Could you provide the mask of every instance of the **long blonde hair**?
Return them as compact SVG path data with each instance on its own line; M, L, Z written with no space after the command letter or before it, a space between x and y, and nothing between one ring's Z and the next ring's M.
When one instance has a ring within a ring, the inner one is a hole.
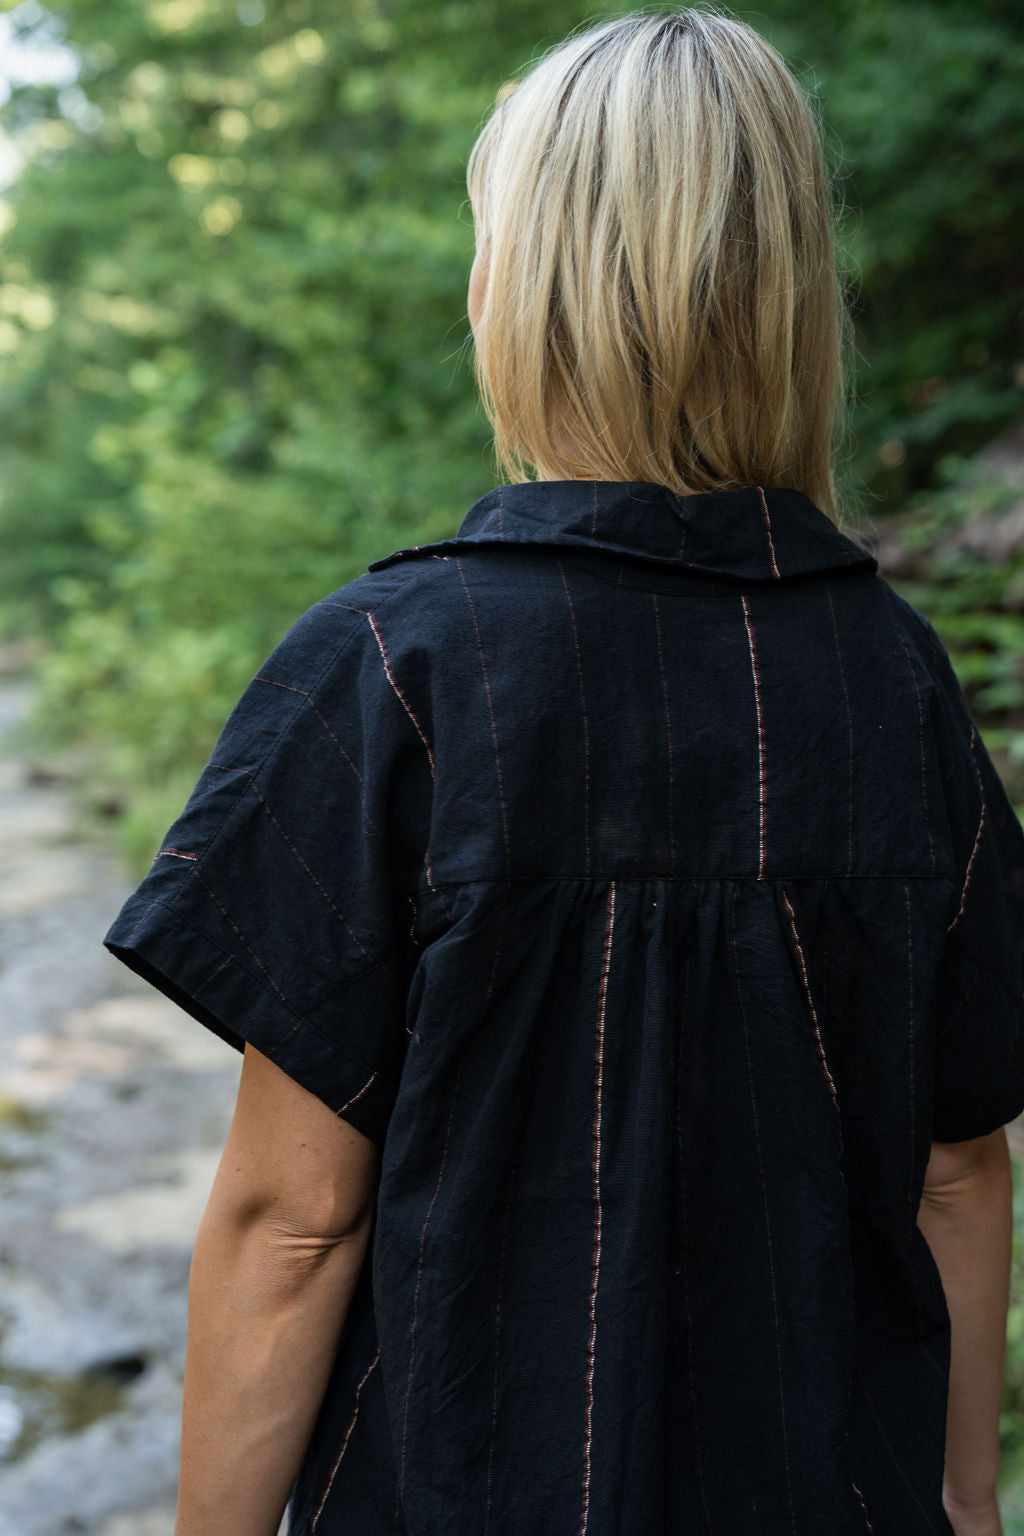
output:
M500 469L512 481L573 478L651 481L685 495L757 484L800 489L837 523L845 519L835 472L845 441L853 323L834 248L835 190L826 170L816 107L771 45L746 23L704 6L673 11L631 13L569 36L503 89L469 156L467 182L488 283L476 329L474 366Z

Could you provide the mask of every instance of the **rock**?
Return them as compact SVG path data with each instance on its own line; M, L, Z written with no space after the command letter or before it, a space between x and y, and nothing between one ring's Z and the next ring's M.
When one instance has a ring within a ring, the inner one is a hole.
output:
M242 1057L114 960L102 947L102 935L132 888L108 846L78 836L63 775L25 771L24 759L0 757L0 1028L3 1036L0 1157L0 1536L173 1536L191 1248L229 1128ZM14 731L31 703L31 685L6 676L0 653L0 738Z

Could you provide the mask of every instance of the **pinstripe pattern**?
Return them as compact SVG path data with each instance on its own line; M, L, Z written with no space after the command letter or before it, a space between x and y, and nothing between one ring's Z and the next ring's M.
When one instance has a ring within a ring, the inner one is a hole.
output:
M367 959L373 961L375 957L366 947L346 917L339 909L322 883L314 873L293 841L284 830L256 783L255 778L250 770L231 767L211 760L208 768L235 774L239 773L246 777L251 791L261 803L267 815L317 891L334 913L356 946Z
M364 780L356 763L342 745L323 713L317 706L308 690L298 689L258 674L253 681L258 684L263 684L296 694L306 699L308 705L333 742L343 760L355 775L361 786ZM365 804L361 804L361 813L366 824L376 836L383 841L383 835L366 810Z
M491 1420L490 1442L488 1447L484 1536L488 1536L492 1509L492 1488L494 1456L497 1445L498 1405L499 1397L502 1289L504 1284L510 1221L516 1184L518 1162L514 1161L508 1177L508 1191L502 1221L501 1247L494 1310L494 1365L492 1381ZM490 972L484 1006L485 1013L490 1005L506 936L507 905L503 904L498 939Z
M743 1033L750 1106L756 1149L770 1281L770 1292L773 1316L780 1424L787 1499L791 1526L795 1534L797 1530L791 1477L783 1373L783 1360L773 1244L764 1161L754 1083L749 1031L741 979L742 972L739 964L735 920L736 897L734 893L730 910L730 925L736 995Z
M474 602L466 579L462 561L456 557L456 563L471 613L474 635L486 694L501 815L505 855L505 874L511 873L511 851L509 833L508 813L498 741L497 729L490 683L481 637L480 627Z
M947 933L951 933L963 917L966 907L967 896L984 831L987 811L982 785L975 764L975 769L981 801L981 807L978 825L962 886L958 911L946 929ZM970 739L972 758L977 746L977 733L972 723Z
M828 1084L835 1111L840 1157L843 1153L842 1120L835 1080L829 1067L821 1035L818 1017L810 990L805 955L797 929L794 910L784 885L780 885L780 893L787 913L791 935L798 959L802 989L811 1019L821 1067Z
M931 872L935 873L937 865L934 839L931 828L928 791L928 769L926 757L926 714L916 667L908 640L900 627L896 631L914 689L918 715L918 733L922 807L926 832L928 837L931 861ZM889 604L892 609L892 598L888 588L884 587Z
M420 722L413 710L405 694L399 685L393 673L383 637L372 611L368 611L366 615L379 648L389 683L413 724L424 745L429 761L431 776L435 778L435 763L433 750Z
M452 1090L442 1149L433 1193L425 1214L419 1238L419 1248L408 1338L409 1360L403 1410L399 1467L394 1514L396 1522L400 1517L405 1479L406 1453L409 1425L409 1411L415 1367L416 1331L419 1315L419 1297L424 1267L424 1255L427 1229L441 1188L451 1141L451 1132L462 1076L460 1067Z
M848 787L847 853L846 874L851 875L854 869L855 761L855 737L849 689L844 667L835 606L830 582L825 578L823 585L828 603L837 662L842 690L848 733L848 755L847 759Z
M378 1073L374 1072L362 1087L333 1113L340 1116L345 1114L348 1109L359 1101L368 1091L378 1077Z
M688 1255L689 1248L686 1180L686 1147L681 1116L680 1093L681 1080L680 1065L682 1054L677 1043L677 1063L675 1077L675 1109L674 1124L680 1180L680 1208L682 1220L682 1243L684 1262L682 1267L687 1355L687 1375L690 1399L694 1454L697 1470L699 1492L705 1527L709 1534L713 1529L712 1518L704 1472L704 1456L698 1409L699 1399L694 1362L693 1333L694 1328L690 1294ZM689 958L685 971L680 1017L686 1020L689 995L690 963Z
M590 797L590 759L589 728L578 631L572 599L561 560L555 557L566 600L573 638L579 694L584 756L583 813L584 872L589 877L591 870ZM595 521L597 507L595 485Z
M668 790L666 801L666 818L669 842L670 862L674 873L676 866L676 856L674 830L674 804L676 795L674 777L674 765L671 718L657 594L651 593L654 616L658 661L664 707L666 742L666 759Z
M647 483L533 482L497 488L474 506L454 538L397 551L305 613L255 673L187 805L107 936L111 950L235 1047L251 1042L380 1149L374 1234L290 1500L291 1536L381 1536L444 1530L447 1536L667 1536L670 1531L948 1535L941 1499L949 1335L941 1284L915 1217L929 1140L979 1135L1024 1111L1024 837L934 630L879 576L876 561L796 491L761 485L687 497Z
M904 1486L923 1517L929 1530L935 1532L938 1528L920 1498L911 1479L906 1473L898 1456L872 1397L861 1382L861 1391L870 1408L880 1438L891 1462Z
M907 1078L908 1098L907 1129L908 1145L907 1152L908 1166L913 1168L917 1142L917 1121L915 1097L915 1059L914 1040L916 1024L915 971L915 958L913 940L913 912L908 881L903 881L906 932L907 1010L907 1057L908 1065ZM906 1197L909 1223L915 1222L920 1193L916 1186L916 1180L907 1179Z
M315 1535L322 1512L346 1449L359 1412L359 1398L364 1384L379 1362L380 1352L378 1346L366 1370L357 1385L354 1396L352 1413L327 1482L323 1490L320 1501L313 1516L310 1529Z
M765 757L765 735L757 652L748 597L744 594L741 599L750 654L757 717L758 779L759 824L758 837L759 856L758 867L758 879L764 878L766 869L766 819L767 803Z
M203 887L214 902L264 976L268 984L280 1000L293 1013L295 1012L287 997L278 985L268 968L231 917L228 911L212 889L199 873L193 864L190 868L193 878ZM286 1034L280 1043L284 1044L288 1038Z
M494 1346L494 1370L492 1382L491 1426L487 1462L485 1518L483 1536L488 1536L491 1523L494 1461L498 1440L498 1415L502 1288L504 1283L508 1246L509 1226L516 1186L515 1179L518 1163L514 1163L509 1176L509 1186L503 1214L498 1284L495 1303Z
M868 1533L872 1533L874 1529L869 1517L867 1507L864 1501L862 1493L855 1482L852 1485L861 1507L864 1517L865 1523L865 1527Z
M772 575L778 579L781 575L776 560L771 525L771 520L763 487L757 487L764 518L766 539Z
M591 1450L594 1398L593 1385L596 1355L596 1309L602 1234L601 1157L603 1070L606 1003L613 937L615 902L615 881L608 885L605 937L599 986L594 1064L594 1089L592 1179L593 1183L594 1229L590 1291L590 1329L587 1343L586 1408L583 1454L582 1508L578 1536L586 1536L589 1518L591 1483Z
M193 998L197 999L209 985L211 985L224 970L232 963L230 957L226 957L220 962L207 978L204 982L200 983L193 993Z

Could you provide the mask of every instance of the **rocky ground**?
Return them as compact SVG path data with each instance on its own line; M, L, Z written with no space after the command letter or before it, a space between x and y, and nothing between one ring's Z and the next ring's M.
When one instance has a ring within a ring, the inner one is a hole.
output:
M21 678L0 676L0 1403L0 1536L173 1536L189 1257L230 1121L242 1058L145 985L102 948L101 937L131 888L109 849L76 836L66 784L34 780L3 745L29 703L30 685Z

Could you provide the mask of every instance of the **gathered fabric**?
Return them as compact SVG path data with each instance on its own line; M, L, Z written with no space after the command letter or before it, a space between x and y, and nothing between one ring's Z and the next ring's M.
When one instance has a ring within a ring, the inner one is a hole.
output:
M373 1237L289 1508L290 1536L751 1536L952 1536L941 1502L950 1324L938 1270L916 1220L931 1143L982 1136L1024 1111L1024 835L933 625L882 578L874 557L797 490L756 486L686 497L644 482L562 481L503 486L479 499L452 538L394 551L300 616L241 696L188 802L104 940L109 949L240 1052L248 1041L382 1149Z

